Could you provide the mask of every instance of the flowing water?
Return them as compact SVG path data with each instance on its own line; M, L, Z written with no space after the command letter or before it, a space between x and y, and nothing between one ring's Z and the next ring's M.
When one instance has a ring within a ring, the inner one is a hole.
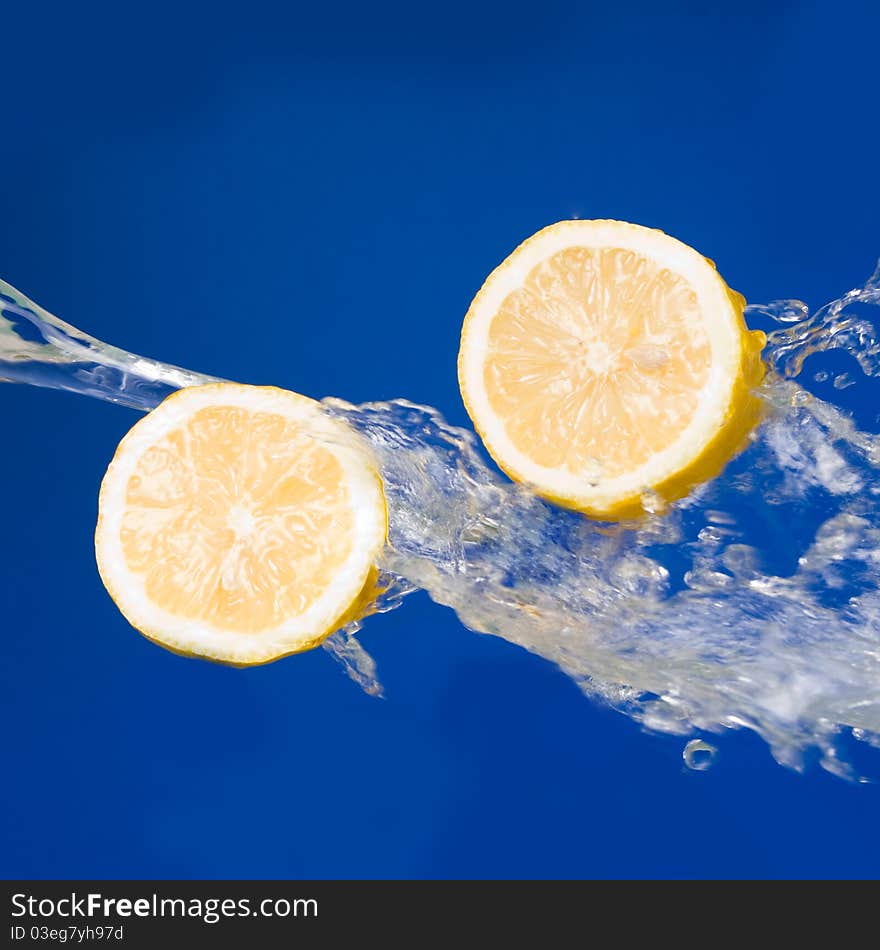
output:
M717 479L638 524L599 524L541 501L492 469L472 432L448 425L436 410L402 401L354 406L335 399L324 400L328 410L347 419L370 441L382 471L389 505L390 538L381 563L390 585L375 610L391 610L409 590L424 589L474 631L497 635L555 663L590 696L613 706L653 730L684 735L748 727L765 738L778 762L798 768L812 751L826 770L858 778L841 751L841 737L880 747L880 437L829 402L822 400L795 381L833 349L855 358L853 373L839 372L827 387L834 395L847 388L847 402L880 405L873 378L880 375L880 345L873 321L880 315L880 267L869 282L812 314L799 300L747 308L749 323L770 331L765 357L771 370L760 392L769 411L750 444ZM7 285L0 283L0 378L72 390L148 410L172 390L211 379L110 348L55 318ZM324 643L365 690L380 693L374 662L358 644L356 623ZM716 754L713 746L698 739L685 746L684 759L689 768L707 769ZM828 369L821 369L811 381L827 382Z

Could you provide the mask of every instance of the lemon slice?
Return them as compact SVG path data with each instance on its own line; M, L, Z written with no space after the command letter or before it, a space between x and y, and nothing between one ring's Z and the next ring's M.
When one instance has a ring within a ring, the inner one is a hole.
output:
M526 240L490 275L472 303L464 321L459 358L459 381L465 405L491 456L505 472L552 501L604 519L632 517L644 511L646 494L656 502L683 497L696 483L715 476L744 442L760 415L760 401L753 392L765 373L759 354L765 342L764 333L748 331L743 318L744 298L727 287L712 263L690 247L660 231L613 220L581 220L556 223Z
M122 440L104 478L100 491L96 543L97 564L104 584L126 619L145 636L174 651L239 665L258 664L310 648L349 619L375 581L374 565L386 538L386 509L379 475L369 453L345 423L330 416L316 401L282 389L221 383L180 390L136 424Z

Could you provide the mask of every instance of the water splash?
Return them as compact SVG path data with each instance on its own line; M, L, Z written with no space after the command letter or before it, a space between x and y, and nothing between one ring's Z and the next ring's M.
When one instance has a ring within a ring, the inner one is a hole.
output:
M769 412L746 450L718 477L676 505L636 525L603 525L549 505L494 472L471 432L448 425L436 410L402 401L354 406L335 399L324 400L328 410L349 420L371 443L382 470L389 504L390 534L381 567L390 586L375 608L392 609L408 591L421 587L474 630L503 637L557 664L589 695L612 705L652 730L682 735L748 727L764 737L779 763L801 769L808 751L817 750L821 766L838 775L855 777L838 748L842 731L869 745L880 746L880 436L859 429L849 416L796 384L808 357L841 348L854 357L863 374L846 385L868 387L880 372L880 346L869 314L880 305L880 268L866 285L810 314L805 304L791 300L747 308L751 324L769 324L768 360L772 371L761 391ZM0 378L60 386L147 410L172 389L210 379L111 349L51 316L5 284L0 287ZM373 661L358 644L354 626L331 637L326 646L369 693L380 694Z
M800 374L807 357L832 350L843 350L853 356L866 376L880 376L880 346L874 321L864 310L877 305L880 288L880 262L878 267L866 284L823 306L810 315L807 305L800 301L778 301L766 306L756 305L747 307L748 317L767 316L775 323L783 325L772 334L768 351L772 366L785 378L794 378Z

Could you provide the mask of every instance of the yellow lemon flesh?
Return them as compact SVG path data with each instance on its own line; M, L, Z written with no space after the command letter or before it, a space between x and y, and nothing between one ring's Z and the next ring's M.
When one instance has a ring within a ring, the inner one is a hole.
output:
M526 240L489 276L468 310L462 332L458 367L461 392L468 411L491 456L505 472L547 499L604 520L635 517L654 504L685 496L694 485L715 476L746 441L760 415L760 400L753 392L765 373L760 357L765 335L748 331L743 316L744 298L727 287L712 263L690 247L660 231L619 221L583 220L555 223Z
M239 665L259 664L312 647L356 614L365 590L375 589L375 564L386 537L386 508L379 474L366 448L344 422L331 417L316 401L282 389L221 383L180 390L137 423L122 440L101 484L96 540L97 564L104 584L126 619L144 635L173 651Z

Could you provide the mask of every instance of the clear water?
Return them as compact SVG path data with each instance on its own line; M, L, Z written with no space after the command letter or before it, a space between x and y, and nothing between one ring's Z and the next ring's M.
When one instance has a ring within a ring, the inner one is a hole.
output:
M690 497L636 525L599 524L545 503L494 472L472 432L448 425L436 410L402 401L355 406L328 398L328 410L349 420L370 441L384 475L391 530L382 565L391 585L375 609L390 610L411 590L421 588L473 630L502 637L556 663L589 697L608 703L652 730L683 735L747 728L763 736L779 763L799 769L810 752L835 775L858 778L841 749L854 738L880 749L880 437L870 431L875 420L855 420L832 403L836 393L865 391L864 403L878 405L873 379L880 374L880 349L875 324L880 306L880 268L866 285L812 313L798 300L748 307L749 323L770 331L765 356L772 370L761 391L769 412L749 446L716 480L697 489ZM0 378L70 389L146 410L175 388L210 380L206 377L128 354L100 343L50 315L7 285L0 285ZM325 645L365 690L380 694L375 664L360 645L355 624L331 637ZM829 391L829 402L810 393L795 380L823 359L808 358L837 349L852 356L858 369L833 375L821 367L811 381ZM716 749L696 739L684 748L685 765L700 770L710 765Z

